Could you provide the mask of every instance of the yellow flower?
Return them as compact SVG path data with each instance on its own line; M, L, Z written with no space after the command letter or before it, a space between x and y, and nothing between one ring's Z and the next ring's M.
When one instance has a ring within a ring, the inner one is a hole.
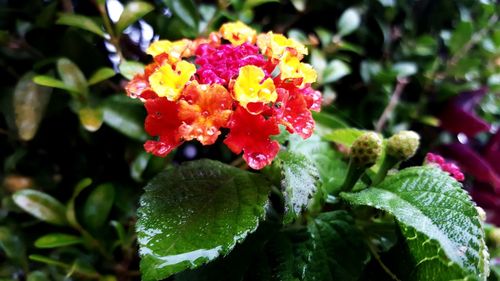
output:
M169 63L175 63L185 56L185 54L189 49L190 44L191 46L191 41L187 39L184 39L176 41L162 40L156 41L151 44L146 51L146 53L155 57L159 55L164 54L168 55L168 59Z
M149 78L149 82L151 87L156 94L160 97L167 97L168 100L173 101L177 100L185 86L192 76L196 71L195 65L190 63L186 61L180 61L175 64L175 71L171 64L167 64L167 63L163 65L152 74Z
M302 85L306 83L314 83L317 78L317 74L311 65L305 63L301 63L297 57L289 55L285 55L283 61L282 59L279 65L281 78L286 79L303 78Z
M254 43L256 39L256 31L251 28L243 23L239 21L236 22L223 24L219 30L223 38L229 41L236 46L240 45L246 42L250 43Z
M264 71L258 67L251 65L243 66L239 71L239 75L234 84L234 92L235 98L240 104L242 106L246 108L248 103L260 102L263 103L275 102L277 98L277 94L275 90L275 86L272 79L268 78L262 82L265 76Z
M274 34L273 32L269 32L265 34L259 34L257 38L257 44L260 49L262 53L273 58L279 59L287 52L295 52L295 54L300 60L303 56L308 54L307 48L302 44L293 39L289 39L281 34Z

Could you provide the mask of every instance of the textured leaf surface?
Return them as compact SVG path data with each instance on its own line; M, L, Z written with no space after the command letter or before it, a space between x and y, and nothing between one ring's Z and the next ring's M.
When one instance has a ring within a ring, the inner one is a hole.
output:
M388 178L377 187L371 187L358 193L341 193L342 197L351 203L357 205L368 205L388 212L394 215L399 222L406 227L411 227L421 234L426 236L429 241L436 241L447 258L451 261L450 265L455 264L461 268L463 276L474 275L485 281L485 274L487 270L487 260L485 256L485 249L484 235L477 211L469 196L461 187L459 183L442 171L434 167L416 167L403 170L396 175Z
M194 268L227 253L257 227L259 220L265 215L265 207L268 201L269 184L259 175L244 171L210 160L202 160L187 163L175 169L169 169L161 173L150 182L145 188L146 192L141 199L137 229L141 260L141 270L143 280L159 280L189 268Z
M17 192L13 194L13 199L16 204L25 211L29 213L35 217L41 220L54 224L59 225L63 225L67 223L65 216L66 208L56 199L49 195L39 191L30 189L26 189Z
M317 190L317 186L319 183L319 173L314 164L302 154L287 152L282 152L277 156L280 161L283 178L281 184L284 192L285 202L285 223L289 223L299 216L307 207Z

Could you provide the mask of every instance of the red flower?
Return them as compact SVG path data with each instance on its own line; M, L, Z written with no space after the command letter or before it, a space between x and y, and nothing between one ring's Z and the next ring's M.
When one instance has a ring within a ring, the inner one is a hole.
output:
M181 124L181 122L178 117L178 105L174 102L169 101L165 98L155 98L146 100L145 105L148 114L145 121L145 131L152 136L159 136L159 141L147 141L144 146L146 151L162 157L166 156L170 151L180 145L182 142L179 136L178 129Z
M233 152L238 154L244 152L243 157L250 167L254 169L261 169L265 166L270 164L279 151L279 142L270 139L270 136L279 134L279 128L275 119L272 117L266 120L262 115L253 115L249 113L243 108L239 106L232 115L228 124L230 131L224 142Z

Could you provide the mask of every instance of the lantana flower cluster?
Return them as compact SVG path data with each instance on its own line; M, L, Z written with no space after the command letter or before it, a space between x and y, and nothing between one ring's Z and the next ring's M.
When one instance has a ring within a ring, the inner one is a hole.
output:
M447 173L458 181L464 181L465 177L458 166L455 164L451 162L447 162L443 157L437 154L429 153L428 152L425 158L425 163L431 165L437 165L442 171L447 172Z
M289 132L298 134L304 139L310 137L315 125L310 110L319 111L321 103L321 93L310 86L316 81L317 75L312 66L301 61L308 51L305 46L294 40L272 32L257 34L255 30L240 22L223 24L218 32L213 32L206 38L191 40L186 39L175 41L162 40L152 43L146 52L155 58L153 62L145 67L144 73L136 75L125 88L129 96L143 101L147 112L145 123L145 131L156 139L144 143L145 150L162 158L184 142L196 139L204 145L214 144L221 133L222 128L229 129L224 142L230 150L237 154L243 152L243 158L252 169L260 169L272 162L280 147L278 142L270 137L280 133L279 124L284 125Z

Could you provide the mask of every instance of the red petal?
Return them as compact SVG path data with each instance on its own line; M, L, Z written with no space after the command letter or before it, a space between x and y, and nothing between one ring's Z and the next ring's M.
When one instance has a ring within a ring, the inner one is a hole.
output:
M319 112L321 110L322 96L321 92L314 90L310 85L300 90L307 104L308 109Z
M308 138L312 135L315 123L304 99L302 95L296 95L291 97L286 103L283 117L281 123L286 126L288 130L292 133L296 133L304 139Z
M230 131L224 142L233 152L238 154L244 152L243 158L252 169L261 169L272 162L279 151L279 143L270 139L271 135L279 134L279 128L275 118L270 118L266 120L262 115L253 115L249 113L243 108L238 106L238 107L231 117L229 124Z
M178 105L174 102L167 100L167 98L156 98L146 100L145 105L148 114L145 121L145 129L147 133L153 136L172 135L176 135L178 127L182 124L178 117Z
M159 141L149 140L145 142L144 147L146 151L160 157L165 157L169 153L175 148L179 146L182 142L172 134L173 135L168 135L160 136L160 140Z

